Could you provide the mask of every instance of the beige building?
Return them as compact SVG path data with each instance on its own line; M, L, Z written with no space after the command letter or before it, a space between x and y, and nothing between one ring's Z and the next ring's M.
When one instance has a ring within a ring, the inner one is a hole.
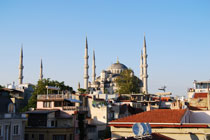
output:
M209 110L210 108L210 93L209 89L210 85L210 81L203 81L197 82L199 81L194 81L194 87L189 89L188 90L188 100L190 109L197 110Z
M26 112L28 115L28 121L27 126L25 130L25 136L27 140L43 140L47 139L56 140L78 140L80 136L79 134L78 117L79 112L86 112L87 108L80 106L81 101L79 100L79 96L74 94L67 93L65 94L60 94L38 95L37 98L37 106L36 110Z
M28 116L28 122L27 126L25 130L25 140L43 140L47 139L56 140L73 140L75 135L74 122L73 117L65 117L65 118L60 116L61 114L60 110L33 110L35 111L31 111L27 112Z
M197 124L195 120L192 124L192 115L191 117L192 112L186 109L176 109L172 110L168 109L156 109L158 110L154 110L141 113L123 118L119 119L109 122L110 128L111 126L112 139L118 139L122 137L133 137L135 136L133 132L132 131L132 125L138 122L149 122L152 128L152 133L156 133L178 140L206 140L210 138L210 129L208 124L206 123L202 123L198 122Z

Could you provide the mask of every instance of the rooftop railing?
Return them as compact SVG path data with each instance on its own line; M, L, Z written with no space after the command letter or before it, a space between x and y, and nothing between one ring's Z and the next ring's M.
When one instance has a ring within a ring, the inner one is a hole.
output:
M39 95L38 94L37 99L41 100L46 99L68 99L72 97L72 95L66 94L51 94L47 95Z
M75 106L63 106L63 110L74 111L88 111L88 107L84 107L80 106L81 107Z
M0 119L26 119L26 114L22 114L12 113L2 113L4 114L0 114Z

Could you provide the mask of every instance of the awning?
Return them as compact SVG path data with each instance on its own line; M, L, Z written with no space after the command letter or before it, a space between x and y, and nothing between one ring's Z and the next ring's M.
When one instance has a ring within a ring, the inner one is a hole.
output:
M83 103L79 100L73 99L64 99L67 101L75 103Z

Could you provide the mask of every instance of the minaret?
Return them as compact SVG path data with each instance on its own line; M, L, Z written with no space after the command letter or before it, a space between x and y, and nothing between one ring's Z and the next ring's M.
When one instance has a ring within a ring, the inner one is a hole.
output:
M147 69L148 65L147 64L147 58L146 43L145 35L144 33L144 37L143 50L143 92L146 94L148 94L148 84L147 77L148 79Z
M142 82L143 83L143 52L141 48L141 52L140 65L140 79ZM143 91L143 87L141 87L140 88L140 93L144 92ZM141 84L141 86L143 86L143 84Z
M78 89L80 89L80 82L78 82Z
M84 58L85 62L84 67L84 89L88 89L88 78L89 80L88 70L89 66L88 65L88 57L89 59L88 52L88 43L87 38L86 36L86 41L85 54Z
M95 81L96 75L96 71L95 58L95 51L93 49L93 57L92 70L92 83L96 82Z
M44 79L43 78L43 68L42 59L41 59L40 72L40 80Z
M143 53L141 48L141 52L140 65L140 80L143 80Z
M22 84L23 82L23 67L24 69L23 62L23 44L21 47L20 59L19 68L19 84Z

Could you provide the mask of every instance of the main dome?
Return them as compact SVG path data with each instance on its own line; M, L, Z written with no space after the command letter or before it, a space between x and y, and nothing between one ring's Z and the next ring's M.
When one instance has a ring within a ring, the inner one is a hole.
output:
M121 70L129 69L123 64L119 63L116 63L112 64L109 68L109 70L114 69L123 69Z
M108 69L108 71L109 71L114 74L120 74L123 70L127 70L128 68L123 64L119 63L119 60L118 62L111 65Z

